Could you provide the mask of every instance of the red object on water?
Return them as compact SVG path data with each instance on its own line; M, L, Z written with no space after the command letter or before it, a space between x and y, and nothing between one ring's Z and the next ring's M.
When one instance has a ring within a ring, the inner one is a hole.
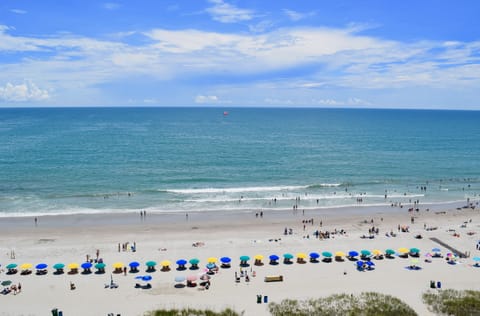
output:
M230 113L228 111L224 111L223 114L225 116L226 116Z

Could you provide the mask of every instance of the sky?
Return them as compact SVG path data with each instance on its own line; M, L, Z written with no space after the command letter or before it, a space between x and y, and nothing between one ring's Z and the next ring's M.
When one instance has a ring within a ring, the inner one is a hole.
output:
M298 1L202 0L149 1L145 0L107 2L87 0L1 0L0 5L0 107L70 106L154 106L285 107L454 109L480 110L480 1L418 0L391 1L375 0Z

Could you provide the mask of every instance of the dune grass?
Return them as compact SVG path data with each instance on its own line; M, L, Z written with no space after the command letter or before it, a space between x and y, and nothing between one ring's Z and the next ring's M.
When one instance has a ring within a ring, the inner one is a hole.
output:
M466 290L462 290L444 289L446 290L432 291L432 290L425 292L422 296L423 302L428 306L429 310L439 315L469 316L480 315L480 291Z
M393 315L412 316L417 314L411 307L399 299L392 296L374 292L364 292L357 296L346 294L336 294L321 298L305 300L284 300L279 303L269 303L269 312L274 316L308 316L312 315L323 316L343 315L354 316L388 316Z
M196 309L187 308L183 309L179 309L161 310L152 311L145 314L145 316L240 316L244 313L238 313L228 308L221 311L217 312L210 310L204 310Z

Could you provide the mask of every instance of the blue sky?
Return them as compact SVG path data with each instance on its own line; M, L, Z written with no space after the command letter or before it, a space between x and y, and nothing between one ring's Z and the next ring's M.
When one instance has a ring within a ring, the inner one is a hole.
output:
M232 0L158 1L67 1L3 0L0 4L0 106L18 107L37 106L252 106L394 108L480 109L480 1L360 1L236 1Z

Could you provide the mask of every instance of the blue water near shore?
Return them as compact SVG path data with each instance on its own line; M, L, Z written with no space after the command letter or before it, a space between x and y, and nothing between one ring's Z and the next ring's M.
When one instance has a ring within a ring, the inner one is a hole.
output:
M468 111L317 109L209 108L63 108L23 109L0 109L0 216L138 211L144 209L150 212L187 212L225 210L234 212L276 209L290 210L296 202L299 209L327 208L354 205L389 205L396 202L407 203L412 201L435 202L478 200L480 191L480 112Z

